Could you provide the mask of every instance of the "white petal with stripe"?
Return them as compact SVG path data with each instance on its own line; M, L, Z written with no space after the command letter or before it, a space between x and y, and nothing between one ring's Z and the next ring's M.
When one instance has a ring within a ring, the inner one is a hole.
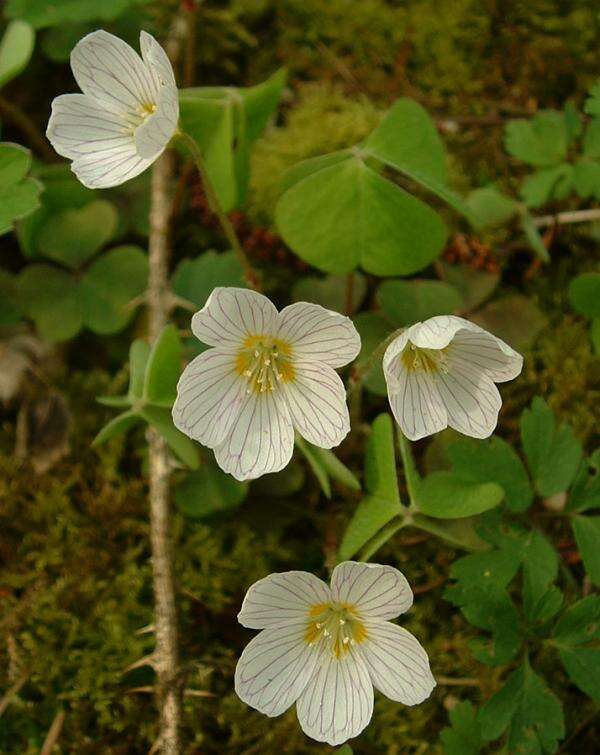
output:
M350 318L328 310L317 304L299 302L286 307L281 311L278 337L292 344L295 357L301 360L317 361L338 368L343 366L355 359L360 350L360 338L356 329Z
M303 361L305 362L294 362L294 379L288 383L282 384L293 424L300 434L309 442L320 447L330 449L340 444L350 430L349 414L346 402L346 392L343 382L333 368L324 363Z
M490 436L496 427L498 415L502 403L498 389L488 376L468 369L468 366L454 364L448 374L438 373L438 389L447 411L448 421L449 426L468 436L482 439Z
M192 317L192 331L197 338L208 345L238 349L245 339L253 335L273 335L277 328L278 312L268 298L256 292L247 289L218 287L214 289L204 307Z
M369 723L373 710L373 687L365 664L358 654L352 650L338 658L330 653L324 654L314 674L298 700L297 711L299 722L304 732L313 739L336 746L359 734Z
M235 689L240 699L252 707L269 716L279 716L296 701L313 675L320 655L304 641L305 623L295 623L265 629L250 642L243 652L237 664L235 675Z
M331 589L333 599L356 607L361 617L369 619L391 619L407 611L413 603L413 593L404 575L396 569L390 566L349 561L336 566L331 577Z
M389 402L396 420L405 436L413 441L430 435L446 428L448 424L447 412L439 391L436 378L429 373L422 371L410 371L399 365L392 364L385 372L388 389ZM387 378L389 374L395 375L392 381Z
M240 481L256 478L264 474L279 471L289 463L293 452L294 440L293 428L288 409L280 392L251 393L245 395L227 436L220 445L215 447L215 458L220 467Z
M523 364L523 357L500 339L481 329L474 330L459 330L447 350L447 356L451 364L458 364L469 365L473 370L485 372L494 382L504 382L515 378L520 374Z
M260 629L290 621L305 620L305 627L311 606L322 604L331 600L330 589L324 582L311 573L300 571L290 571L270 575L253 584L246 593L238 619L241 624L249 628Z
M177 396L172 413L175 426L190 437L211 448L221 444L229 432L246 396L246 383L240 376L236 368L234 355L214 349L208 349L189 363L180 377L177 388Z
M407 705L415 705L422 702L429 697L436 683L430 669L427 653L414 636L404 628L387 621L366 621L367 639L359 646L359 652L365 662L373 685L389 698Z

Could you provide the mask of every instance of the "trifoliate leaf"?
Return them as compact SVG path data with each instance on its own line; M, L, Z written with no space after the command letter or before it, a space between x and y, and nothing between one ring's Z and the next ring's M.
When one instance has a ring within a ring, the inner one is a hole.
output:
M596 317L600 317L600 272L587 272L579 275L571 281L569 285L568 294L569 300L575 311L582 315L591 319Z
M422 480L419 490L419 511L428 516L436 518L451 519L474 516L497 506L504 497L504 490L494 482L479 483L466 480L453 472L445 471L439 471L431 474Z
M147 0L104 0L100 3L93 3L88 0L61 0L61 2L47 2L47 0L7 0L5 13L8 18L20 18L28 22L36 28L55 26L65 23L72 23L98 19L106 21L113 20L131 6L144 4Z
M518 211L518 203L492 186L475 189L469 194L466 200L466 204L477 221L475 227L479 229L501 225L510 220Z
M125 433L134 426L142 421L142 417L134 411L126 411L110 420L99 432L94 439L91 446L96 447L113 438Z
M479 712L478 720L482 728L483 735L486 740L495 740L505 732L508 752L521 755L538 755L557 752L559 740L563 737L565 732L563 711L560 701L550 690L542 678L535 674L527 661L509 676L503 688L490 699Z
M600 198L600 163L585 159L576 162L573 167L573 185L575 190L580 197L584 199L591 197Z
M521 438L531 474L538 493L542 496L547 497L568 489L576 474L581 460L581 444L574 436L572 430L566 425L557 426L553 412L541 397L535 397L530 409L525 409L521 417Z
M600 703L600 648L598 644L600 637L600 597L596 595L591 595L576 603L572 606L561 616L554 629L553 636L553 644L557 647L560 658L570 679L586 694L596 701Z
M0 42L0 88L19 74L27 65L31 57L34 47L35 35L31 26L23 20L17 19L9 23Z
M249 486L247 482L240 482L224 472L210 459L205 459L199 469L188 474L182 482L176 486L174 493L175 502L182 513L193 519L203 519L218 513L231 510L240 505L246 497Z
M538 167L549 167L563 161L566 156L567 146L567 133L564 114L560 112L548 110L539 112L530 120L513 120L508 123L505 130L505 145L509 154L526 163Z
M42 187L37 181L26 177L31 164L31 156L29 150L16 144L6 143L0 143L0 235L12 230L13 222L31 214L39 205L38 197Z
M445 755L477 755L483 746L483 739L480 725L476 718L476 712L472 704L468 701L462 701L450 710L449 715L451 726L443 729L440 735Z
M586 128L583 145L583 153L585 157L592 158L600 158L600 118L592 118L589 122Z
M24 268L17 278L16 285L19 304L22 311L34 321L41 337L49 342L58 342L68 340L77 334L83 325L83 317L78 285L72 276L63 271L47 265L31 265Z
M523 599L525 615L532 622L539 610L539 602L546 594L551 584L556 578L558 570L558 557L555 550L545 537L539 531L531 530L523 540L521 559L523 566Z
M567 163L563 163L557 166L542 169L528 176L523 182L520 190L520 194L527 207L538 208L545 204L552 199L560 199L566 197L573 188L573 167Z
M588 459L583 461L571 488L565 511L580 512L595 508L600 508L600 448Z
M470 317L475 322L504 340L511 346L517 350L522 350L528 347L545 326L547 319L536 304L528 297L518 294L508 294L489 302L475 314Z
M213 289L220 286L239 287L245 287L244 275L240 262L233 251L219 253L212 251L207 251L192 260L186 259L179 264L173 276L171 284L174 294L196 305L199 309L203 307Z
M348 283L348 276L339 276L329 275L324 277L308 276L299 279L292 287L292 299L296 301L313 302L331 310L344 313L347 309L347 299L351 298L352 313L358 310L366 294L367 289L366 278L357 271L352 274L352 283ZM349 298L349 289L351 294Z
M367 494L359 504L347 528L341 543L338 556L340 561L346 560L356 554L363 545L379 532L383 526L402 512L397 480L392 420L388 414L382 414L377 417L372 426L372 431L367 443L364 486Z
M600 585L600 516L575 516L572 521L573 531L578 548L581 555L586 572L592 582L596 585Z
M448 446L446 453L452 464L453 471L466 480L477 483L494 482L501 486L504 492L506 505L511 511L520 512L527 510L533 501L533 493L525 467L515 451L507 442L497 436L489 440L479 441L461 438Z
M461 295L452 285L441 281L413 279L409 281L397 280L384 281L379 287L377 294L377 301L386 316L397 327L403 326L426 320L433 316L451 314L461 309L463 302Z
M460 293L463 303L464 310L469 311L479 306L491 295L498 285L500 278L500 273L477 270L469 265L453 265L440 261L443 279Z
M313 173L295 184L282 195L277 205L276 218L278 229L286 242L299 257L325 272L343 275L360 266L367 271L381 276L408 275L426 267L441 251L445 238L445 230L440 216L422 202L378 174L356 155L350 155L343 160Z
M181 372L182 346L177 328L173 325L167 325L163 330L152 347L147 363L144 381L143 396L144 400L152 404L165 407L171 407L176 397L176 387Z
M165 440L174 454L185 464L191 469L197 469L199 465L199 457L197 445L187 436L178 430L173 424L170 409L164 407L147 405L141 409L139 413L142 418L158 431Z

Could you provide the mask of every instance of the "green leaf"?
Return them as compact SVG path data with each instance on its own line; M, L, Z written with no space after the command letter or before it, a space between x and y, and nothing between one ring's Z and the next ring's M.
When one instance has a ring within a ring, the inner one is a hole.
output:
M88 0L60 0L60 2L49 2L45 0L7 0L5 13L8 18L20 18L29 23L36 28L55 26L65 23L71 23L99 19L106 21L113 20L131 6L144 4L149 0L104 0L100 3L93 3Z
M203 307L214 288L221 286L244 287L246 285L242 268L238 259L233 251L218 253L214 251L207 251L193 260L185 259L178 266L173 276L171 284L174 294L196 305L199 309Z
M489 186L476 189L470 192L465 202L471 213L476 220L474 227L480 229L502 225L510 220L518 211L518 205L515 201L492 186Z
M594 516L575 516L572 521L573 530L576 542L583 561L586 572L592 582L596 585L600 585L600 517Z
M419 489L419 512L434 518L451 519L477 515L498 505L504 497L504 490L495 482L475 483L463 479L452 472L440 471L431 474L422 480Z
M39 205L40 184L36 181L26 177L31 164L31 156L29 151L20 145L8 143L0 143L0 235L11 230L13 222L24 217L34 211Z
M199 469L187 475L185 479L175 488L174 495L175 502L182 513L193 519L204 519L212 515L237 508L244 500L248 491L249 483L236 481L232 476L225 473L212 461L204 460Z
M353 154L351 149L345 149L331 153L305 159L285 171L280 181L279 189L282 194L305 178L319 171L345 161Z
M20 321L21 317L21 313L16 292L16 277L5 270L0 268L0 326L8 326L13 325Z
M31 165L31 153L25 148L17 144L7 143L0 143L0 185L5 186L17 183L27 175Z
M563 163L554 167L542 169L529 176L524 180L520 190L520 194L527 207L539 208L553 198L559 199L566 197L573 187L573 167L569 164Z
M30 265L22 270L16 281L17 293L21 309L34 321L41 338L51 342L58 342L70 339L79 332L83 324L82 310L77 282L67 273L47 265Z
M380 315L370 312L363 312L352 319L361 339L361 350L356 361L356 369L361 371L373 352L382 341L389 336L393 329L390 323ZM378 360L364 377L363 384L370 392L380 396L387 396L387 389L382 367L382 362Z
M600 200L600 163L584 159L576 162L573 167L573 186L578 195L582 198L594 197Z
M535 224L533 219L529 212L524 209L521 213L520 222L523 232L530 246L540 261L547 264L550 260L550 256L538 229Z
M118 216L115 207L105 200L96 200L79 209L70 209L55 214L46 221L40 231L37 240L39 252L45 256L64 265L69 268L75 270L101 249L114 235L117 228Z
M538 609L539 602L547 592L551 584L556 578L558 570L558 557L556 551L544 536L536 530L531 530L524 541L522 553L523 573L523 596L525 615L532 621Z
M346 311L347 302L346 301L347 293L348 277L331 275L324 277L308 276L300 278L292 287L292 299L296 301L313 302L333 311L342 312ZM365 277L360 272L354 272L352 286L352 312L358 310L366 294L367 286Z
M8 25L0 42L0 88L17 76L27 65L32 55L35 39L35 35L31 26L23 20L13 20Z
M589 97L586 101L585 106L585 112L593 116L600 115L600 78L592 88L589 93Z
M526 163L538 167L549 167L563 161L566 156L567 146L567 133L564 115L560 112L548 110L539 112L530 120L513 120L508 123L505 130L505 147L509 154Z
M503 732L507 732L507 752L535 755L542 753L554 753L558 748L558 743L565 733L562 705L558 699L550 690L543 679L534 673L526 659L524 664L509 676L503 688L492 697L481 709L478 718L485 740L496 740Z
M176 456L191 469L197 469L199 466L199 460L198 449L195 443L189 438L178 430L173 424L170 409L158 406L145 406L140 412L140 416L160 433Z
M571 681L596 702L600 702L600 649L597 644L600 639L600 597L596 595L591 595L576 603L572 606L561 616L554 629L553 638L553 643L557 647L561 661Z
M574 436L571 429L567 425L556 426L554 414L541 397L535 397L530 409L525 409L521 417L521 439L536 490L541 496L546 497L567 490L576 475L581 459L581 444Z
M600 316L600 272L587 272L579 275L571 281L569 285L568 294L569 300L575 311L584 316L592 319Z
M385 525L392 519L402 513L403 509L400 499L397 480L392 419L388 414L380 414L373 423L372 430L367 443L365 466L365 483L366 495L357 507L344 535L339 549L338 560L345 561L352 557Z
M600 448L590 458L583 461L571 489L565 510L569 512L581 512L595 508L600 508Z
M445 755L477 755L481 750L483 743L481 728L476 718L476 712L472 704L468 701L462 701L450 710L449 715L451 726L443 729L440 735Z
M318 481L321 488L324 494L327 498L331 498L331 487L328 474L315 453L316 448L309 444L300 437L296 435L295 444L300 450L308 462L310 467Z
M146 402L165 407L171 407L175 400L177 383L181 372L182 348L181 340L177 328L171 324L165 327L152 347L147 364L143 392L143 397Z
M92 447L96 447L119 435L123 434L134 426L142 421L142 417L135 412L130 411L126 411L110 420L100 431L96 436L92 442Z
M482 327L505 341L511 346L518 351L527 349L547 324L547 318L532 299L520 294L508 294L495 299L473 314L470 319Z
M337 755L353 755L353 750L347 743L340 748L336 751Z
M442 278L459 292L463 302L462 306L467 311L473 310L484 302L491 295L498 285L500 278L500 274L496 272L489 272L475 269L469 265L452 265L441 261L440 265L442 270Z
M133 246L122 246L111 250L95 261L80 282L84 323L92 331L99 334L110 334L118 332L126 326L134 315L135 307L128 306L133 299L143 293L147 285L148 263L146 255L140 248Z
M373 156L399 170L415 171L423 174L443 184L447 181L446 159L443 146L435 125L423 107L413 100L402 97L394 103L377 128L373 131L364 144L364 148Z
M297 255L322 271L338 274L348 273L360 265L367 271L381 276L408 275L425 267L439 255L445 241L445 231L440 217L426 205L397 186L378 175L356 156L351 156L340 162L313 173L292 186L279 200L276 211L276 219L280 234Z
M600 118L595 118L590 120L587 126L584 138L583 147L583 153L585 157L592 158L600 158Z
M143 396L144 385L147 365L151 354L151 348L147 341L140 339L136 339L131 345L129 355L129 366L130 376L128 392L128 398L132 401L141 400Z
M503 488L506 505L511 511L518 512L526 511L533 501L533 493L525 467L515 451L507 442L497 436L485 441L477 441L469 439L460 439L450 444L446 452L452 463L453 471L463 479L476 483L495 482Z
M295 444L306 458L324 493L329 498L331 498L331 491L330 478L336 479L340 483L353 490L360 490L360 483L350 470L337 458L333 452L327 449L319 448L309 443L299 436L296 436Z
M413 279L409 281L397 280L384 281L379 287L377 293L377 301L386 316L398 327L412 324L418 321L423 321L437 315L444 315L454 313L461 309L463 302L460 293L452 286L441 281Z

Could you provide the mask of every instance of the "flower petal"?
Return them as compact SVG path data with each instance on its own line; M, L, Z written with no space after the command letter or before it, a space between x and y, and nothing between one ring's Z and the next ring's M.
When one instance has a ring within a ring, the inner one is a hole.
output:
M435 433L446 428L448 424L447 413L438 389L435 378L429 373L422 370L407 370L401 363L398 355L391 365L387 365L385 373L388 390L388 399L395 418L405 436L412 440L417 440Z
M307 735L320 742L326 742L333 746L341 744L360 733L369 723L373 710L373 688L366 666L357 653L350 651L338 659L333 653L326 653L321 656L318 668L300 696L297 705L297 715L302 729Z
M340 564L334 569L331 580L331 590L333 599L341 603L347 603L356 607L362 617L370 619L388 619L393 618L407 611L413 603L412 590L403 574L392 566L349 561Z
M285 394L293 425L306 440L322 448L332 448L340 444L350 430L350 425L344 384L332 367L322 363L294 362L294 380L280 384Z
M449 373L437 372L438 388L447 412L449 426L466 435L477 438L485 438L491 435L496 427L498 415L502 403L500 395L496 386L486 374L474 371L466 364L454 362Z
M387 621L366 621L367 638L360 646L358 651L366 664L373 685L389 698L407 705L415 705L428 698L436 683L430 669L427 653L414 636L404 628Z
M523 364L523 357L500 339L482 329L477 328L476 330L461 330L457 332L455 337L445 353L451 365L461 362L479 371L483 371L495 382L502 382L513 379L520 374Z
M324 582L311 573L300 571L289 571L270 575L253 584L246 593L238 619L244 627L259 629L296 620L306 620L311 606L329 602L331 597L330 589Z
M319 651L305 642L304 635L306 628L306 623L294 623L283 626L271 627L260 632L245 648L237 664L235 675L235 690L240 699L252 707L269 716L280 715L296 701L308 683L314 672L319 656Z
M119 147L109 152L90 153L74 159L71 165L72 170L83 185L89 188L108 188L119 185L143 172L153 161L138 156L133 142L128 146Z
M140 33L140 48L143 60L146 65L154 68L162 84L177 87L172 65L164 49L152 35L142 30Z
M303 360L319 361L336 368L342 367L355 359L361 349L360 337L353 323L349 318L312 303L300 302L287 306L282 310L278 337L292 344L294 357Z
M52 105L52 111L46 134L57 153L65 157L72 159L91 153L109 157L117 150L125 149L133 154L135 151L133 137L127 130L127 122L118 114L104 109L84 94L67 94L54 98Z
M240 481L259 477L264 474L279 471L289 463L293 452L294 440L294 433L288 409L280 391L246 394L225 440L215 448L215 458L220 467Z
M160 92L155 112L148 116L135 131L135 143L138 154L142 157L154 160L165 149L176 130L179 116L178 97L177 89L170 86L164 86Z
M177 388L177 396L172 413L175 426L190 437L211 448L221 444L229 432L246 395L246 381L241 378L236 368L234 355L221 352L217 349L208 349L189 363L180 377Z
M429 319L424 322L412 326L410 336L410 341L420 348L441 349L447 346L452 340L457 332L462 329L472 330L479 329L476 325L462 318L455 316L450 315L446 316L436 316Z
M103 30L98 30L87 35L76 45L71 54L71 65L76 81L84 93L113 111L132 114L139 113L140 105L156 103L158 95L159 83L157 76L145 65L140 57L126 42Z
M203 308L195 314L192 320L192 331L197 338L208 345L238 349L245 339L251 335L273 334L276 330L279 314L268 298L251 290L232 287L216 287Z

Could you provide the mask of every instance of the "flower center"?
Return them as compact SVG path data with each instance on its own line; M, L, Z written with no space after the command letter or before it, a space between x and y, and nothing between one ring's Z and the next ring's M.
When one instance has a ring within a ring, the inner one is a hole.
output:
M258 393L273 392L281 381L290 381L294 379L294 369L291 360L291 348L286 342L270 336L258 335L248 337L237 356L236 367L238 373L247 379L248 385L246 393L254 392Z
M408 371L419 370L427 372L439 372L448 373L446 349L436 349L420 348L409 342L402 352L401 357L404 366Z
M367 631L355 606L343 603L324 603L311 606L309 613L309 622L305 634L305 641L310 647L323 640L337 659L348 652L352 646L362 643L367 637Z

